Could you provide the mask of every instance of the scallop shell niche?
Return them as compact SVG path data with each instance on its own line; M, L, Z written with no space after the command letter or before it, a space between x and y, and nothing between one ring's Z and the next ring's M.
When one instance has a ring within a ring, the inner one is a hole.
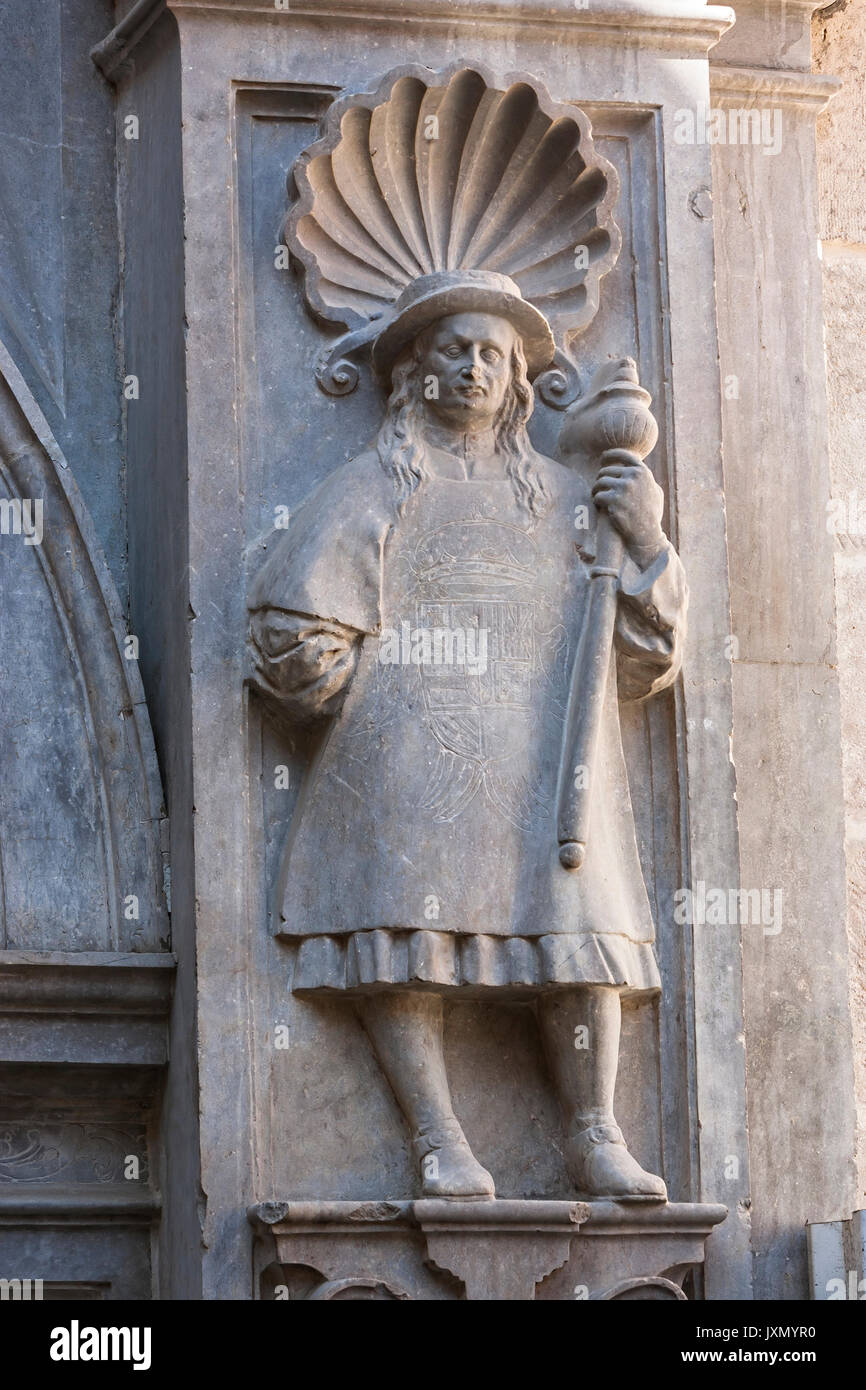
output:
M622 239L612 216L619 186L615 168L594 149L588 117L577 107L554 103L538 80L521 74L498 80L481 67L463 65L438 74L421 67L404 67L388 74L374 93L342 96L327 111L320 138L299 156L292 171L298 197L285 225L285 241L303 270L305 300L314 317L348 330L319 359L316 378L328 393L344 394L358 383L357 361L391 317L396 299L413 280L442 271L489 271L507 275L551 324L558 347L556 370L548 374L551 404L566 404L563 374L571 342L593 318L598 308L600 280L616 261Z

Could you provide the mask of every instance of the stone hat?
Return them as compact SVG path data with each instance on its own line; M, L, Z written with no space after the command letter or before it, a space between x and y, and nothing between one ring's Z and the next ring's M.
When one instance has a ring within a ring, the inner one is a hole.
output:
M292 172L298 196L285 224L285 242L303 269L305 299L313 317L346 329L317 359L316 379L328 394L344 395L358 384L357 360L375 343L373 357L379 376L387 382L397 353L416 335L439 318L459 312L490 312L507 318L521 335L530 378L538 377L554 360L554 332L566 345L591 321L599 305L599 281L615 262L622 238L612 216L618 188L617 171L594 148L588 117L573 105L555 103L536 78L516 73L501 79L479 66L459 63L440 73L412 64L387 73L373 93L346 93L329 107L318 139L299 155Z
M522 297L519 287L512 279L500 273L478 270L453 270L424 275L411 281L396 300L392 314L373 343L373 361L376 369L383 378L389 378L392 366L400 352L424 330L442 318L457 313L482 312L494 314L509 321L520 335L527 364L528 377L532 380L552 363L555 350L553 335L545 316Z

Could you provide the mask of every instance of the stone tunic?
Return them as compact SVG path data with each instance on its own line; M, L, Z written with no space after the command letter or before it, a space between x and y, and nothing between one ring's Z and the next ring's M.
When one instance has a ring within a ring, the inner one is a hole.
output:
M536 454L551 505L536 519L518 501L490 435L453 450L427 448L427 477L398 516L395 485L371 451L335 471L273 539L250 602L260 688L296 714L330 714L329 728L307 773L290 830L278 886L276 932L299 944L294 989L368 990L390 986L460 989L467 994L598 982L640 992L659 988L652 918L639 860L617 710L617 698L643 698L673 681L679 666L686 588L679 560L669 542L644 571L627 558L621 574L616 637L593 791L588 850L581 872L566 872L557 859L557 789L568 689L587 599L593 538L579 523L596 515L582 476ZM324 681L304 656L311 641L330 649Z

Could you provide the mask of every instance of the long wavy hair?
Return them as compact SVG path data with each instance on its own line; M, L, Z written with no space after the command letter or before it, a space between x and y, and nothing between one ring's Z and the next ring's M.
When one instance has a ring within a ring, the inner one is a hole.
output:
M423 409L423 384L420 368L437 325L433 325L418 335L397 359L392 370L392 390L376 443L382 467L395 484L397 514L402 517L413 494L429 477L422 429ZM504 457L506 474L519 504L534 518L543 515L551 503L527 435L526 425L533 409L533 391L527 375L527 364L519 338L515 337L511 358L511 381L493 426L497 450Z

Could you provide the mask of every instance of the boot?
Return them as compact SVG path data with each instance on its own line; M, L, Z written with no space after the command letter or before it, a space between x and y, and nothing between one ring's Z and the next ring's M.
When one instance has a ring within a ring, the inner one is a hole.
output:
M420 1165L422 1181L422 1197L493 1198L495 1194L494 1182L491 1176L473 1156L459 1122L454 1118L419 1131L413 1141L413 1148Z
M621 1130L613 1121L576 1130L567 1141L566 1156L570 1173L581 1195L591 1198L607 1198L613 1200L667 1200L667 1189L662 1179L643 1170L627 1149Z

